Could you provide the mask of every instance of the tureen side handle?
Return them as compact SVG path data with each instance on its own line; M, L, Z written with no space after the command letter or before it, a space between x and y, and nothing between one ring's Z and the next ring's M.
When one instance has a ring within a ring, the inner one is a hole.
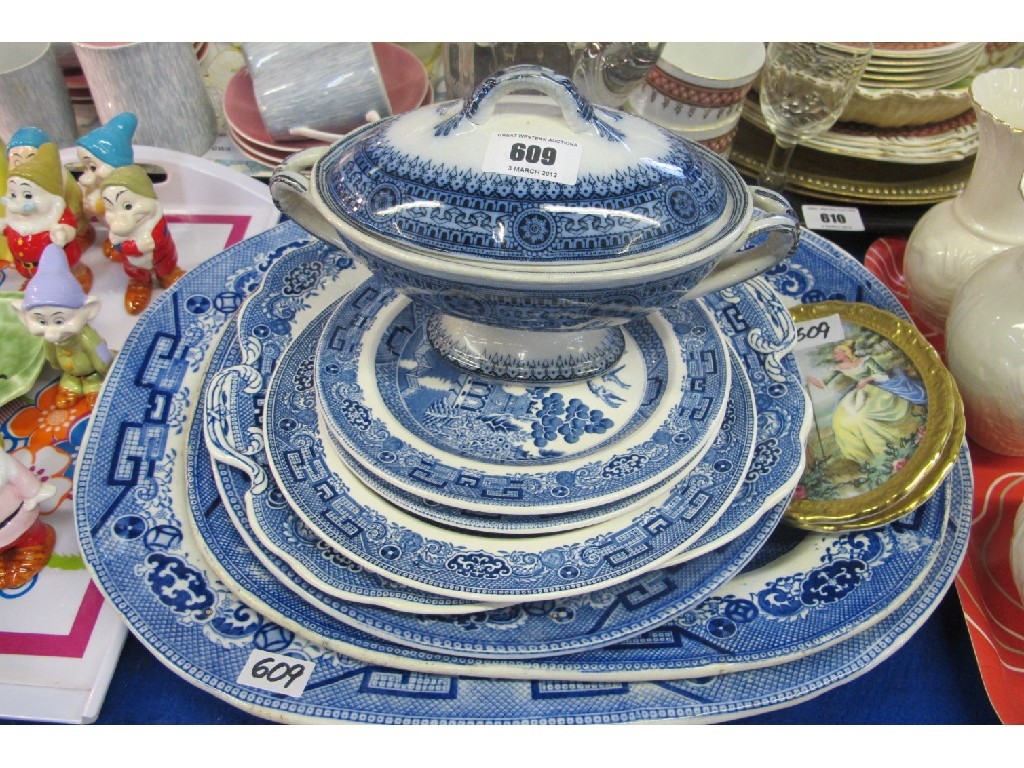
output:
M335 229L317 207L313 196L310 191L310 179L316 164L329 148L328 146L316 146L298 152L288 157L274 171L269 182L269 188L274 203L278 209L316 237L344 250L346 248Z
M711 272L697 284L686 298L694 298L738 284L762 274L787 258L797 249L800 233L800 222L788 201L781 195L771 190L757 186L750 187L756 211L741 240L738 249L722 258ZM744 248L747 243L755 242L752 247ZM764 213L758 217L757 211Z

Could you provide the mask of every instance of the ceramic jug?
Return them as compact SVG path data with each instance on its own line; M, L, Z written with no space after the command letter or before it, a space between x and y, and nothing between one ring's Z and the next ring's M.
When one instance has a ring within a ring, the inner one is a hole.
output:
M939 331L944 328L954 294L978 266L994 255L1024 242L1024 69L993 69L976 76L970 89L979 131L979 146L971 175L964 190L958 197L933 206L918 222L910 236L904 258L905 277L915 317L921 323Z
M992 257L979 266L957 291L951 303L945 330L947 364L963 397L968 435L981 446L1002 455L1024 456L1024 300L1024 247L1014 247Z

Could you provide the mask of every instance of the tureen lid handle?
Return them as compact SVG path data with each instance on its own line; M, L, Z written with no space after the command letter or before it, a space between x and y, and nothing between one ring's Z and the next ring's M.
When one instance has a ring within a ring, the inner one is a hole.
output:
M565 122L575 133L594 132L612 141L621 141L623 137L620 131L596 115L594 107L582 94L570 78L543 67L535 65L516 65L497 72L485 79L468 99L453 124L439 128L438 133L448 133L463 118L477 125L483 125L491 118L499 101L511 93L523 91L538 91L550 97L561 110Z

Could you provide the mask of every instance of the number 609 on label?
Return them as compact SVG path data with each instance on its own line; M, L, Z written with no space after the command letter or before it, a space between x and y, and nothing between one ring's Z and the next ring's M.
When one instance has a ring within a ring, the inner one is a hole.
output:
M255 650L250 654L237 679L239 684L293 697L301 696L316 666L313 662L270 652Z

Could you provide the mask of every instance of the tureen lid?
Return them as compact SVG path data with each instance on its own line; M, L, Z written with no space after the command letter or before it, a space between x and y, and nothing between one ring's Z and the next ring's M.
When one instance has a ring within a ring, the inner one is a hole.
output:
M646 120L614 110L592 107L568 78L534 65L507 68L484 81L470 98L424 108L372 124L339 140L316 165L314 183L324 204L342 224L406 247L442 254L446 258L494 260L513 264L604 261L671 251L673 257L738 232L750 217L750 196L742 178L726 161L699 145L678 138Z

